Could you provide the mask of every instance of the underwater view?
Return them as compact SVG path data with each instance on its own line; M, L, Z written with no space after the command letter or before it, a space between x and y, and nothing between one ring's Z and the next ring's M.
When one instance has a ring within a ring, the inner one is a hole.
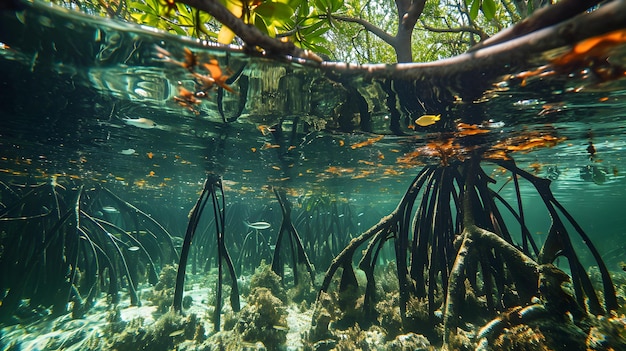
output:
M535 52L504 55L493 47L442 60L440 64L346 64L306 51L287 56L243 46L227 46L42 2L5 1L0 8L0 350L507 350L626 350L626 4L615 0L592 13L613 13L616 18L583 26L597 35L562 37L571 42L533 41Z

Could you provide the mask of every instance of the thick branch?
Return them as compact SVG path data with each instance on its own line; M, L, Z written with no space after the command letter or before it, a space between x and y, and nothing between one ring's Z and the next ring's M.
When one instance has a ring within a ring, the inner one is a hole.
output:
M346 73L359 73L374 77L403 79L407 80L441 82L460 93L471 92L482 89L504 74L509 74L515 70L526 69L533 65L532 61L540 54L552 49L559 48L574 44L585 39L620 29L626 28L626 0L616 0L590 13L585 13L551 27L536 31L522 37L451 58L425 63L408 63L391 65L385 64L375 64L357 65L335 62L323 62L321 68ZM477 86L477 82L482 82L486 85L482 87Z
M426 0L412 0L407 12L402 15L402 25L408 28L414 28L414 27L422 13L424 9Z
M332 18L339 21L352 23L356 23L362 26L366 30L378 37L385 42L394 48L396 44L396 40L394 36L392 36L380 28L376 26L370 22L361 18L356 18L347 16L333 15Z
M188 5L211 14L215 19L232 30L235 34L243 40L247 46L254 50L257 47L264 49L267 53L277 55L291 55L305 58L309 58L310 54L301 49L296 47L292 42L284 42L270 37L259 31L256 27L246 24L239 18L235 16L217 0L176 0Z
M542 8L538 10L531 16L511 27L500 32L486 40L469 49L468 52L476 51L477 50L523 36L537 30L551 26L573 17L598 4L600 0L562 0L553 5Z

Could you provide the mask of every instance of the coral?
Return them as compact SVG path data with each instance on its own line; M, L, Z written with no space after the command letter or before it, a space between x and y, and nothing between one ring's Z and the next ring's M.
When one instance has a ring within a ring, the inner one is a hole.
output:
M300 264L297 270L298 276L298 284L288 290L288 295L291 301L298 303L305 302L309 304L313 302L317 296L317 292L315 289L311 280L311 277L304 265Z
M177 269L171 265L167 265L162 268L159 276L159 280L152 290L146 293L146 298L157 308L156 312L162 314L168 312L173 302L174 290L176 279Z
M458 327L456 333L450 332L448 339L447 350L463 351L478 350L472 340L471 334L459 328Z
M565 285L570 282L570 277L557 267L551 264L545 264L538 267L539 276L538 287L544 306L552 313L559 315L564 315L570 312L577 320L584 317L585 312L577 303L570 289Z
M525 308L519 308L510 312L508 316L500 316L495 320L489 323L478 332L480 341L477 350L518 350L527 351L562 350L588 350L585 344L591 340L586 331L570 321L563 320L563 316L553 314L544 308L536 308L542 305L532 305ZM486 329L491 329L492 334L485 332ZM608 350L611 348L598 348L604 350ZM525 317L530 314L532 318Z
M600 316L595 319L594 325L590 330L586 342L587 350L592 351L608 350L612 349L622 351L626 350L626 317L623 315L619 316L615 313L613 313L609 316Z
M390 351L427 351L432 349L430 343L428 339L422 335L411 333L400 335L396 336L395 339L385 344L385 350Z
M334 320L337 314L336 307L329 293L321 292L318 298L312 318L312 325L305 338L309 343L315 343L332 338L334 336L330 333L329 326L332 320Z
M119 306L116 306L106 312L106 322L107 322L103 328L103 333L112 335L123 331L127 323L122 320Z
M349 350L355 350L359 349L365 351L374 349L369 344L367 340L367 334L357 325L340 332L341 336L334 350L348 351Z
M407 303L406 310L407 319L412 320L415 325L423 325L428 323L429 312L429 304L427 298L410 297Z
M153 324L149 326L144 326L143 319L139 318L130 321L122 331L114 334L108 334L106 339L102 342L106 345L102 349L121 351L128 351L141 350L168 351L172 349L176 343L179 343L185 340L192 340L199 338L197 334L199 324L201 324L196 316L192 314L186 317L186 318L172 311L164 314Z
M362 322L366 324L370 324L376 319L368 320L364 319L366 312L363 307L364 301L364 293L362 287L366 285L365 281L358 281L363 276L360 274L356 274L355 276L358 282L356 285L350 284L339 288L338 291L330 294L335 304L340 312L335 319L336 328L343 329L347 328L358 322Z
M226 331L234 330L232 329L236 326L237 320L237 314L236 314L231 310L223 312L223 329Z
M379 314L378 319L379 324L386 332L386 336L387 340L392 340L402 332L402 319L400 315L399 300L399 293L397 292L390 292L385 295L383 299L377 303L376 308Z
M376 276L377 280L376 282L378 293L381 297L386 293L393 292L397 292L399 289L398 279L396 278L397 266L395 261L389 261L386 265L381 268L376 270L377 274Z
M254 289L259 287L263 287L268 289L271 291L272 295L280 299L281 301L286 302L287 300L287 295L285 290L282 284L280 276L279 276L271 270L271 266L262 261L259 267L255 269L255 273L253 274L250 280L250 284L251 294L253 294Z
M282 301L274 295L270 289L263 287L253 287L248 298L248 304L243 308L239 314L239 319L234 330L241 338L244 342L262 342L268 350L276 350L286 342L286 337L288 329L286 319L287 314Z
M551 349L546 346L546 338L541 331L526 325L520 325L512 328L508 329L494 341L492 348L486 348L489 350L534 351L547 351Z

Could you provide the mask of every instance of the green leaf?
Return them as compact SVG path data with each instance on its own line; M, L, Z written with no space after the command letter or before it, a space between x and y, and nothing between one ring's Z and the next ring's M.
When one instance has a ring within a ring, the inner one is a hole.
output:
M529 16L533 13L535 9L534 8L534 3L533 1L529 1L528 3L527 10L527 16Z
M320 12L325 13L329 7L329 4L327 0L315 0L315 6Z
M132 8L144 13L158 15L158 11L142 3L138 2L132 2L128 5Z
M330 12L336 12L344 6L344 0L329 0L330 4Z
M303 0L277 0L284 3L285 3L291 7L291 8L296 9L304 3L307 3Z
M173 30L176 34L185 36L187 33L184 29L179 26L174 24L170 24L170 30Z
M304 42L302 46L305 48L317 53L320 53L328 56L332 56L332 54L329 50L322 46L316 44Z
M496 11L496 5L494 0L483 0L482 5L482 11L485 16L486 19L489 20L493 19L495 15Z
M288 5L280 2L264 2L255 8L254 12L265 18L270 19L288 19L292 16L294 12L292 8Z
M473 0L470 10L470 17L473 21L478 15L479 10L480 6L480 0Z
M180 14L185 17L191 18L192 16L191 12L189 10L185 4L178 2L176 2L177 9Z
M326 40L323 36L330 28L326 27L321 27L323 28L319 28L317 31L311 32L312 33L306 35L307 38L313 42L319 42L320 39Z
M259 20L254 21L254 26L258 29L263 33L267 35L269 35L268 29L266 24L263 19L264 18L259 18Z

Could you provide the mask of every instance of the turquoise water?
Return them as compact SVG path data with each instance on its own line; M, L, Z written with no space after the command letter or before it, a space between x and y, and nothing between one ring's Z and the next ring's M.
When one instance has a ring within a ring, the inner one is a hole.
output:
M392 133L392 115L385 101L398 92L384 90L385 79L359 76L335 76L308 64L247 56L236 48L223 48L129 24L84 15L36 2L21 13L0 13L0 167L2 224L4 238L11 237L16 228L7 209L30 189L42 184L91 190L103 186L162 224L174 237L183 238L190 211L200 193L207 173L221 175L226 205L229 237L224 238L241 276L249 276L262 259L270 262L282 216L271 187L285 189L294 209L293 220L300 233L318 273L324 273L333 257L354 237L371 227L395 208L423 164L440 162L426 151L411 159L412 152L446 136L445 131L459 123L479 124L488 133L479 142L489 146L518 137L527 142L540 135L551 135L560 142L511 152L519 168L552 180L552 193L587 232L611 271L623 275L620 263L626 260L626 199L626 79L600 83L579 73L532 80L526 85L504 78L479 100L444 108L439 100L423 97L424 111L406 106L400 119L402 136ZM166 49L174 60L182 61L184 47L193 50L203 60L216 59L234 92L211 90L208 98L190 108L176 102L180 86L193 90L194 80L188 71L160 56L157 47ZM541 244L545 239L550 220L530 184L521 184L530 231ZM88 194L99 202L92 214L130 231L139 229L119 205ZM487 162L483 166L505 199L515 199L515 189L495 164ZM408 127L419 115L443 113L443 121L429 128ZM39 207L22 213L26 218L51 209L51 198L43 196ZM8 325L33 323L33 314L21 311ZM245 222L269 222L269 230L253 231ZM617 46L612 64L624 63L624 48ZM16 242L4 240L1 253L5 256ZM42 316L50 306L28 306ZM253 238L258 251L249 251L244 242ZM315 247L333 241L324 255ZM14 339L4 337L1 346L8 350ZM393 252L384 250L381 260L393 260ZM582 253L583 264L594 265L590 255ZM577 248L585 245L578 237L572 241ZM167 258L161 257L156 264L166 264ZM57 349L48 345L31 349ZM5 279L2 289L11 290ZM180 249L180 238L173 243ZM14 274L3 267L3 274Z

